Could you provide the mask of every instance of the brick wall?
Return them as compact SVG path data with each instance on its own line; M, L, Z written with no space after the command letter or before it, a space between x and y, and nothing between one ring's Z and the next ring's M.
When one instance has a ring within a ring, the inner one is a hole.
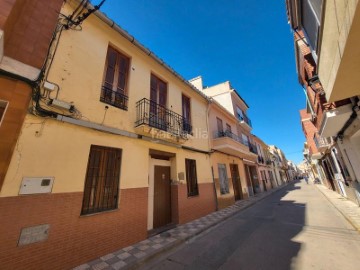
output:
M45 1L41 0L7 0L5 1L0 1L0 28L4 29L5 44L4 49L5 55L24 63L37 68L41 68L44 62L50 41L57 22L57 20L63 1L64 0L49 0Z
M215 199L213 184L211 183L204 183L199 185L199 196L187 197L187 186L183 184L173 186L173 189L177 190L177 202L171 202L176 204L178 209L174 211L177 215L177 220L179 224L183 224L206 215L215 211L216 206Z
M119 209L88 216L80 216L83 193L73 193L25 196L0 198L0 215L1 219L0 228L0 268L5 270L20 269L68 269L136 242L143 240L147 237L147 204L148 188L143 188L121 190L120 195ZM21 228L50 223L49 238L45 241L18 247L17 244Z
M5 24L11 12L16 1L17 0L1 0L0 3L0 29L4 29L5 28Z
M314 135L317 131L317 129L311 120L311 116L306 111L306 109L304 109L300 111L300 115L302 120L302 126L305 137L308 144L309 149L311 154L315 154L319 152L316 146L314 139Z

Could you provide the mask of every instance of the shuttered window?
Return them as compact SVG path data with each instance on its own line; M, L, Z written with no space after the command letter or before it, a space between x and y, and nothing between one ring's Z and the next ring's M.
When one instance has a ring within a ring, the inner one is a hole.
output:
M182 95L182 107L183 125L183 131L184 131L189 134L190 134L192 130L191 121L190 101L190 98L184 95Z
M226 132L230 133L231 135L232 131L231 126L228 124L226 124Z
M219 134L223 134L223 123L221 119L219 118L217 118L217 126L218 132Z
M191 159L185 159L186 171L187 190L189 198L191 196L195 196L199 195L198 185L197 178L196 165L196 161Z
M127 85L130 59L110 46L108 49L106 62L104 79L100 101L104 102L119 108L127 110L127 103L128 99L127 92Z
M121 157L122 151L121 149L96 146L92 145L90 151L85 182L84 195L82 209L81 213L82 215L105 211L107 210L116 209L118 204L119 186L120 173Z

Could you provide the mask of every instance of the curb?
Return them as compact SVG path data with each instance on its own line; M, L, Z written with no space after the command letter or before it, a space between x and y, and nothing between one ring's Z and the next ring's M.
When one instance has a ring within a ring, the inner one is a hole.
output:
M353 221L351 217L348 216L345 212L338 208L326 194L316 185L315 185L317 188L322 194L334 207L347 221L351 224L358 233L360 233L360 225L357 225L357 222Z
M121 269L136 269L144 264L149 261L157 257L159 257L167 253L169 253L184 243L198 236L206 231L210 231L216 227L240 212L254 205L268 197L273 194L283 189L288 186L297 182L298 181L294 181L284 184L284 185L270 191L267 191L266 195L243 206L238 209L222 219L221 221L215 222L206 227L205 227L182 239L175 240L170 246L165 246L161 248L155 252L133 263L128 265ZM242 201L247 201L247 199Z

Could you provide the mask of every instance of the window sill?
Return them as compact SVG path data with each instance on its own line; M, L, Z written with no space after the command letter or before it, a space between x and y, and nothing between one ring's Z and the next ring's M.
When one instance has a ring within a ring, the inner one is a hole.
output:
M188 199L195 198L200 196L200 194L195 194L197 195L187 195L187 197Z
M128 109L127 105L120 105L113 102L102 100L100 100L101 102L109 105L116 108L126 111L128 111Z
M82 214L81 213L80 218L83 217L89 217L98 215L102 214L115 212L119 210L119 208L114 209L108 210L97 212L86 214Z

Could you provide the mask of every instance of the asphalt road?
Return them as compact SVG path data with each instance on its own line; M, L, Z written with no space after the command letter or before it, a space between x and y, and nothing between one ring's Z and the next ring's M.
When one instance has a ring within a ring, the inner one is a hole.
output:
M360 235L327 200L317 189L313 184L307 184L303 181L289 186L263 200L250 208L239 213L233 217L193 240L179 247L171 253L146 264L140 269L168 269L172 270L185 269L237 269L272 269L276 270L287 269L316 269L333 270L360 269Z

